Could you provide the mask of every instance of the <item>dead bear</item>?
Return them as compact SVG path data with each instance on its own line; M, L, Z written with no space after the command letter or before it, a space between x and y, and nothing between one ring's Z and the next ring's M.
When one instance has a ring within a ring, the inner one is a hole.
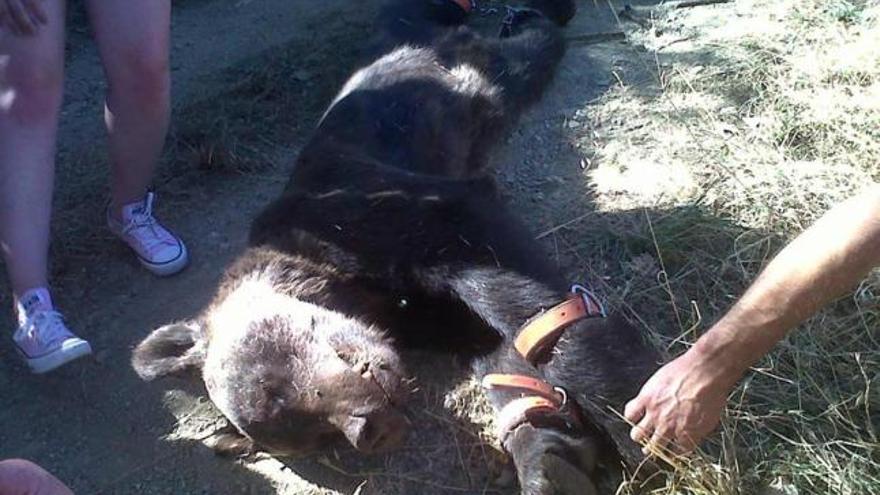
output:
M399 445L410 426L401 411L410 391L398 348L429 342L471 357L477 378L514 377L532 379L528 387L495 382L486 393L502 414L503 443L515 462L524 493L591 493L597 442L631 465L641 459L638 447L627 439L627 428L608 408L621 410L660 361L634 328L594 310L560 324L549 345L556 351L527 356L517 344L521 327L536 314L552 314L563 300L596 310L595 300L583 294L569 295L569 286L499 197L488 169L488 155L523 110L540 98L566 49L560 28L575 14L574 0L531 0L509 12L499 38L484 37L463 25L470 3L464 0L394 0L380 14L382 57L353 75L330 106L298 158L286 190L252 222L250 246L228 270L213 302L198 318L156 329L134 352L133 365L143 379L199 370L211 400L242 435L227 445L242 447L251 444L278 454L305 454L341 434L361 452L383 451ZM533 399L528 407L517 411L522 399Z

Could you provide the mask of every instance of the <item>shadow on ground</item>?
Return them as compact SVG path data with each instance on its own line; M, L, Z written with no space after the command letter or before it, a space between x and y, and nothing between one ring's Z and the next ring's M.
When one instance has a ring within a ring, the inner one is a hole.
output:
M325 105L355 65L358 49L370 33L370 8L351 4L338 13L309 20L310 36L267 51L224 70L207 74L197 83L215 90L178 108L166 162L157 184L163 199L159 212L190 239L194 265L172 280L157 280L143 273L101 228L104 175L82 172L90 163L102 161L97 150L88 146L66 150L67 170L59 188L53 254L58 300L73 325L98 349L94 360L74 365L48 377L30 377L16 359L9 345L0 345L0 457L26 457L45 465L81 493L322 493L318 487L344 493L512 493L517 491L502 456L484 436L484 426L452 413L446 405L446 391L467 380L467 368L447 357L415 353L412 360L422 388L410 407L416 429L401 452L367 458L342 447L299 460L236 462L215 457L201 442L217 427L195 390L168 393L180 383L143 384L129 367L130 349L154 327L195 314L209 301L222 270L243 247L250 218L281 189L298 145L303 143ZM574 147L570 122L573 110L585 108L620 80L614 68L627 69L627 85L644 88L649 99L652 76L619 41L595 45L573 44L547 97L528 115L496 156L497 175L513 207L527 220L562 269L573 279L622 295L610 304L649 327L674 336L682 323L650 306L658 284L628 286L627 278L641 269L638 262L657 253L656 239L665 244L667 278L700 276L704 267L691 266L680 244L692 249L703 240L699 226L723 230L732 244L742 229L724 224L700 208L600 213L585 183L584 156L590 151ZM567 32L573 37L619 29L609 6L581 4L581 11ZM11 321L6 293L0 299L3 321ZM475 22L491 27L496 18L488 15ZM689 319L687 302L682 300L684 311L675 317Z

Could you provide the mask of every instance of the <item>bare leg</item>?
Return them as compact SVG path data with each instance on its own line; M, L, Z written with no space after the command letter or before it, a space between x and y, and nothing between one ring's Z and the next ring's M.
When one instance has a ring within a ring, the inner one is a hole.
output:
M142 264L154 274L165 276L177 273L188 264L188 254L182 240L158 223L152 214L152 194L146 194L162 151L168 128L170 112L170 86L169 51L171 0L156 0L133 2L129 0L86 0L109 87L105 114L108 133L111 168L111 187L110 228L136 252Z
M5 261L13 292L16 298L28 290L47 285L47 264L58 116L62 98L64 23L66 1L53 1L42 4L48 15L48 22L35 36L19 37L0 29L0 247Z
M143 199L151 181L164 144L168 128L170 112L170 82L169 59L170 17L171 5L169 0L132 1L128 0L87 0L88 10L109 86L105 112L105 118L108 132L111 169L111 213L117 220L121 220L121 206Z

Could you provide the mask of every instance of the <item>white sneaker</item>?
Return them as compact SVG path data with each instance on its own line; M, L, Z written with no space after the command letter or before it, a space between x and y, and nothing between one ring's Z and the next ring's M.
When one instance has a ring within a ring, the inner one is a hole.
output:
M178 273L188 265L188 253L183 241L159 223L152 214L154 195L151 191L146 196L143 202L132 203L123 207L122 215L123 222L116 221L108 212L107 218L109 228L133 249L138 256L141 264L154 274L161 276L168 276Z
M49 372L69 362L92 353L88 342L76 336L66 327L60 314L53 310L39 310L27 316L24 322L13 335L14 343L32 371L37 374Z

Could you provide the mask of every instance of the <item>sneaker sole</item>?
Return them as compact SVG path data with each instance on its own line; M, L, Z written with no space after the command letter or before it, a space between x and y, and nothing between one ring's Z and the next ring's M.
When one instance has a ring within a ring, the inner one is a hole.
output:
M155 275L163 277L176 274L183 270L189 263L188 251L184 243L178 239L178 241L181 247L181 252L178 257L173 260L160 264L152 263L138 256L140 263L148 270Z
M69 339L63 343L61 348L47 355L36 358L25 358L29 367L34 374L43 374L54 370L74 360L90 355L92 352L90 345L87 341L78 338Z

